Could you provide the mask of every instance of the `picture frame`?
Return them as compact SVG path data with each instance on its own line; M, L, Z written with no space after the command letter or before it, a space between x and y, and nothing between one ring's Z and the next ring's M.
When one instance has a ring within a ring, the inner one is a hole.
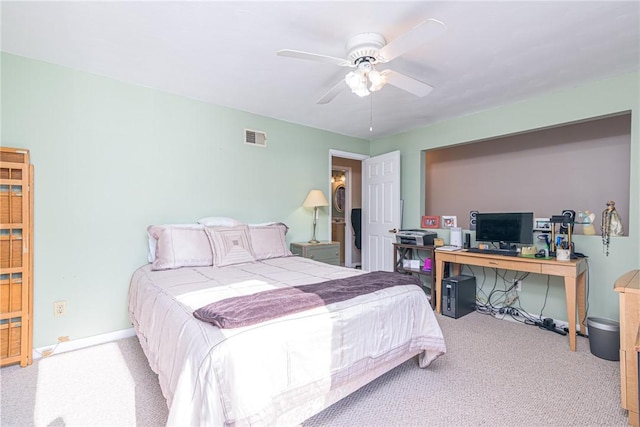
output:
M442 216L442 227L445 228L457 227L457 217L455 216Z
M534 223L533 230L536 231L550 231L551 227L550 218L534 218Z
M440 222L440 218L437 216L422 216L421 227L422 228L439 228Z

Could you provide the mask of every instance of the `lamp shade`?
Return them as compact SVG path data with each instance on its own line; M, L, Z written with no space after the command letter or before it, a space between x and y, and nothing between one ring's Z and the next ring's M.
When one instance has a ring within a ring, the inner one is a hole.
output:
M330 206L326 198L321 190L311 190L304 201L302 207L306 207Z

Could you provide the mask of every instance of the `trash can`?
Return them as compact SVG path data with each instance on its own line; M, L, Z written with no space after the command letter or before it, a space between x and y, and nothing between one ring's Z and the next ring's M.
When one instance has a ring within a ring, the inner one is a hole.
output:
M620 327L619 322L608 319L589 317L587 321L590 349L592 354L600 358L613 361L619 361L620 339Z

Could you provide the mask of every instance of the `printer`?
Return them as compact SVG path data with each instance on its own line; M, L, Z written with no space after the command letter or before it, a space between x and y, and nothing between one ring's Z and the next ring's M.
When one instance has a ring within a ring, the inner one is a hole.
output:
M414 245L423 246L433 245L434 240L437 236L436 232L419 229L410 229L406 230L401 230L397 232L396 237L397 243Z

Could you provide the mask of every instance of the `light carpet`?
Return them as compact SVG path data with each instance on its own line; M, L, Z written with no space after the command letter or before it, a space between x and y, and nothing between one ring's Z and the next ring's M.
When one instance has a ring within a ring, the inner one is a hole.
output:
M473 313L458 319L437 315L449 350L427 369L419 369L415 359L408 361L305 422L306 427L327 426L627 426L627 416L620 406L620 382L619 363L600 359L590 353L588 339L578 337L578 352L569 351L567 337L533 327ZM160 392L157 377L150 369L137 340L133 337L35 361L31 367L8 366L0 369L1 425L6 426L134 426L157 426L165 424L167 415L166 403Z

